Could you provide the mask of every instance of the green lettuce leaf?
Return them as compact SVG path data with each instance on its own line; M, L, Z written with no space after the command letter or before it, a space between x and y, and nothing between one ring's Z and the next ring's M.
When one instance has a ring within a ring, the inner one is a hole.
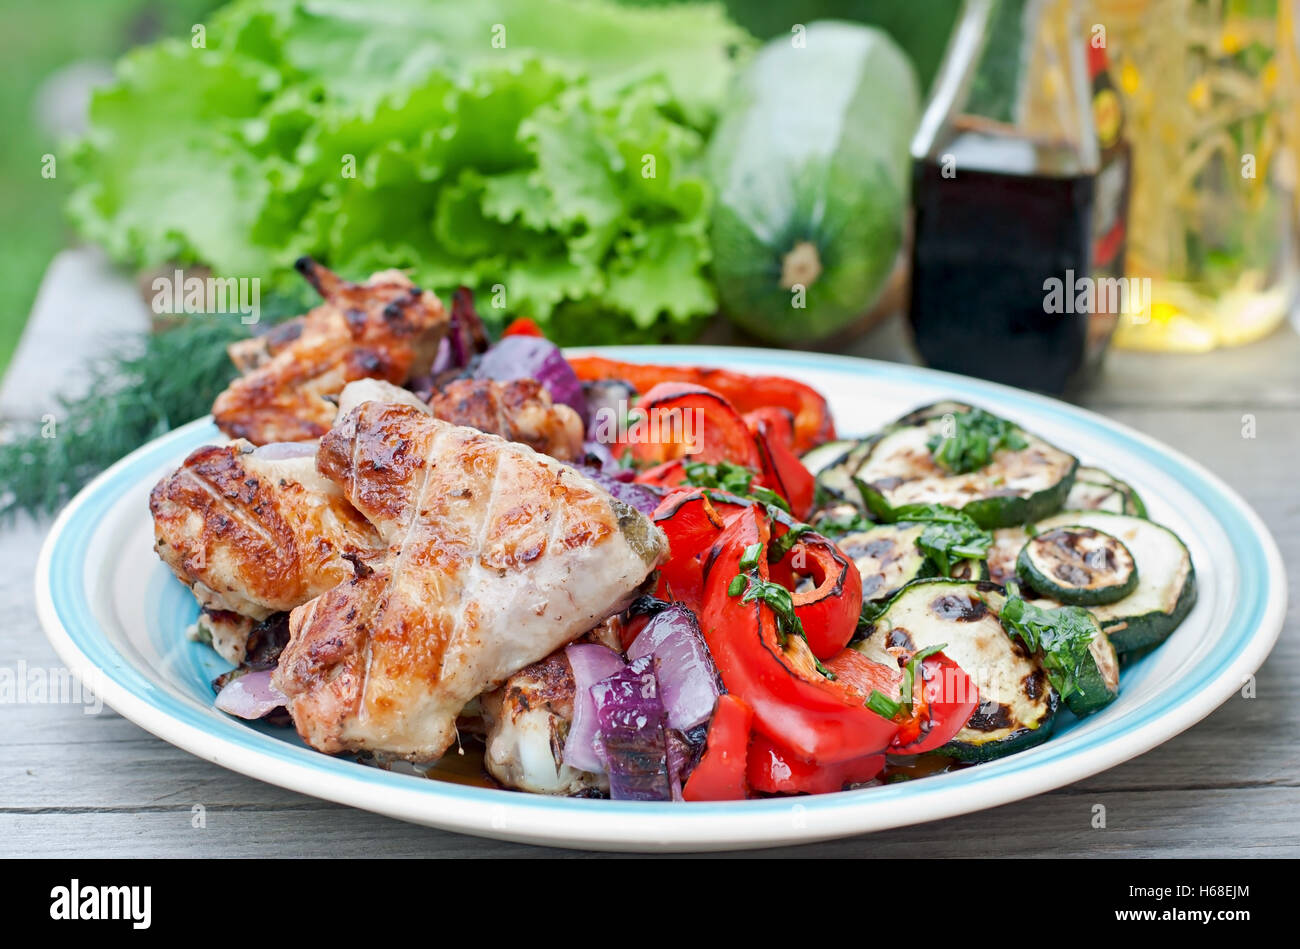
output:
M715 311L705 227L711 198L701 167L704 144L737 51L750 40L708 3L669 11L626 9L608 0L384 0L361 5L341 0L236 0L210 19L206 48L175 40L135 52L119 65L117 82L94 97L89 134L76 151L70 214L81 231L126 265L149 268L174 262L208 264L218 275L259 277L278 290L294 286L293 259L308 253L352 279L385 267L408 267L419 283L444 294L462 283L474 289L493 320L530 315L559 343L682 339Z

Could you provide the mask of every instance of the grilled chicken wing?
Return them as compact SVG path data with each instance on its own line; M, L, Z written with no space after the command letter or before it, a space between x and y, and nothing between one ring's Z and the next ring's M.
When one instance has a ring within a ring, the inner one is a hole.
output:
M455 424L468 426L518 442L563 461L576 460L582 456L584 427L579 414L567 405L553 403L549 393L542 384L530 378L504 382L482 379L460 379L452 382L431 397L430 405L436 417Z
M257 340L239 344L231 350L231 359L247 373L234 381L215 401L212 415L223 432L259 445L284 441L298 441L320 437L332 426L336 413L335 398L349 381L373 377L397 384L427 370L448 327L448 316L436 296L418 289L399 271L378 272L364 285L347 282L305 257L296 266L325 300L309 314Z
M574 769L562 763L563 748L573 716L575 685L571 668L563 650L558 650L549 656L511 675L500 688L481 697L481 708L487 731L484 763L489 773L507 787L530 792L557 795L575 795L587 790L608 788L608 777Z
M377 533L345 498L337 486L317 473L311 446L273 446L255 449L246 442L204 447L193 452L177 471L162 479L150 494L150 508L154 521L157 552L208 610L229 611L257 620L304 603L354 575L353 562L378 554L383 546Z
M438 758L454 739L456 714L474 697L499 685L512 673L548 655L624 605L668 551L665 537L650 521L568 467L525 446L427 417L411 406L365 402L322 440L316 465L378 530L389 552L370 575L355 577L291 613L291 639L279 662L274 684L287 695L296 727L307 742L321 751L371 750L419 761Z
M583 453L584 426L578 414L570 406L553 403L543 384L531 379L502 382L483 379L460 379L434 394L429 404L410 391L379 380L362 380L348 384L339 398L338 418L343 419L360 403L370 401L411 405L444 421L473 428L518 442L563 461L577 460Z

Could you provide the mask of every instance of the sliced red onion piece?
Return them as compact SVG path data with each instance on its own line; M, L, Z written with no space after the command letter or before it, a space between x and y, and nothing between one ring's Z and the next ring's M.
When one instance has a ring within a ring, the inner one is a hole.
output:
M229 682L217 695L215 705L220 710L238 717L251 720L259 719L287 704L287 697L272 685L271 680L274 670L267 669L247 673Z
M597 753L596 742L598 723L591 688L598 682L622 670L625 665L620 656L608 647L599 644L579 643L566 646L566 654L575 680L574 707L573 717L562 755L563 763L575 769L597 773L603 773L605 768Z
M495 343L482 357L475 370L475 377L504 381L526 378L535 379L547 389L553 402L569 405L577 412L585 424L587 420L587 407L580 381L555 344L540 337L522 336L508 336Z
M628 649L628 662L653 655L658 662L657 676L670 727L686 732L705 721L711 716L721 690L716 669L694 613L681 604L672 604L655 615Z
M598 746L610 779L610 796L616 800L672 800L672 789L668 767L665 731L665 708L659 696L653 656L645 656L596 684L589 691L594 702L598 727Z
M585 476L593 480L617 499L648 516L653 514L661 500L661 495L652 487L648 485L623 481L600 470L584 465L577 465L576 468Z

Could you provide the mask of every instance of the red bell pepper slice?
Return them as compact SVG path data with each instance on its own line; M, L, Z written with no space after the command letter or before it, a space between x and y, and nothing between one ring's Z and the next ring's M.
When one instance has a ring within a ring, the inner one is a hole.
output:
M754 730L787 747L799 758L823 764L851 760L884 751L899 727L866 707L860 695L822 675L804 637L778 627L777 614L762 596L749 599L731 593L736 576L752 572L754 579L765 584L770 578L766 552L768 538L767 521L752 508L733 514L703 562L704 593L701 626L727 691L738 695L754 708ZM742 568L741 561L757 546L757 560L748 572Z
M870 754L856 759L828 764L811 762L800 758L789 749L762 735L755 735L750 744L747 771L748 781L753 790L765 793L780 794L806 793L811 794L828 793L842 790L848 785L865 783L877 777L883 769L886 759L883 753Z
M828 659L843 650L856 630L862 606L862 585L861 576L853 560L844 555L833 542L813 532L805 532L782 559L770 568L774 579L794 591L799 575L811 577L814 585L813 589L791 592L795 610L801 621L809 647L819 659ZM789 527L778 522L773 535L778 538L788 533Z
M682 796L686 801L708 801L741 800L747 796L746 768L753 713L747 704L737 696L723 693L718 699L707 733L705 751L683 787Z
M636 460L643 464L658 464L683 458L693 462L715 464L728 461L757 472L761 467L759 453L751 433L741 417L724 397L704 387L686 383L669 382L657 384L643 395L635 407L642 418L632 423L626 437L626 444Z
M679 367L622 362L598 356L569 356L568 361L582 381L624 380L641 392L647 392L659 383L669 381L688 382L707 387L727 399L738 411L745 413L768 407L784 408L793 415L793 452L802 453L836 437L834 424L825 397L809 386L781 376L752 376L727 370L693 367Z
M766 406L743 413L744 420L751 431L757 433L760 427L764 427L768 438L788 449L793 450L795 436L793 424L794 420L792 414L786 409L775 406Z
M962 729L978 705L978 688L960 667L940 651L924 657L914 665L911 710L904 705L893 719L900 727L889 748L890 754L911 755L936 750L949 741ZM903 670L876 662L853 649L846 649L823 664L845 685L867 701L873 690L895 702L900 701L904 674ZM901 652L898 659L906 664L913 657Z
M815 479L790 447L791 434L787 424L783 431L778 419L785 414L777 410L748 414L745 419L754 435L760 461L762 478L766 485L786 499L792 514L802 521L810 517L815 501Z
M513 320L503 331L502 336L523 336L544 337L544 334L535 321L526 317L520 317Z
M895 699L899 694L902 681L902 672L895 667L874 661L856 650L845 648L835 656L825 661L824 665L836 675L837 681L847 688L859 694L864 702L874 690Z
M634 480L638 483L661 487L675 487L681 485L686 476L685 461L679 458L656 465L637 474Z
M674 492L663 499L652 516L653 522L663 530L669 541L670 557L660 568L656 595L663 599L682 601L698 613L701 606L703 593L703 558L716 542L725 524L726 517L751 506L749 502L717 490L692 488Z
M954 738L970 718L979 702L978 688L960 667L943 653L936 653L922 659L917 665L913 690L914 701L911 714L900 718L900 728L891 748L891 753L909 755L936 750Z

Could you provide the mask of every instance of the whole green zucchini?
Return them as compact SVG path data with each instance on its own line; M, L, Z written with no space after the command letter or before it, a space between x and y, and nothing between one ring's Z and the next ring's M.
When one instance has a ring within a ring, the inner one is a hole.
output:
M737 325L768 341L787 343L825 337L867 312L887 282L901 246L908 196L910 139L918 116L918 86L909 60L885 34L871 27L824 20L767 43L738 78L710 145L709 164L716 197L711 221L715 276L723 309Z

